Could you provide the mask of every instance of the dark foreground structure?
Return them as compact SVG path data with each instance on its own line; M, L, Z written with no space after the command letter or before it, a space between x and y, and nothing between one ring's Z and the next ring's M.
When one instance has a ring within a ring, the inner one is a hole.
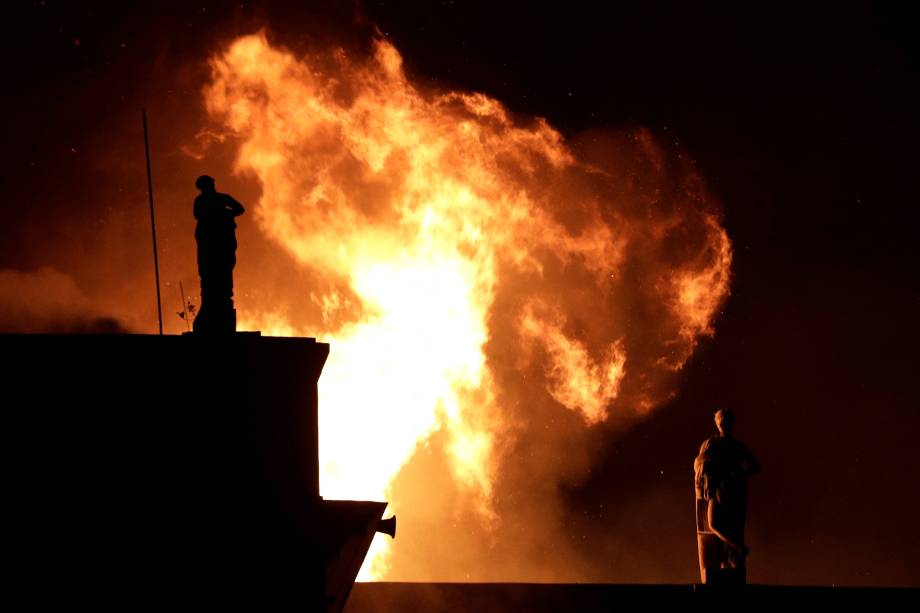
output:
M842 611L854 606L863 606L870 610L879 610L882 605L912 609L920 600L920 589L802 587L753 585L724 587L701 585L542 584L462 583L361 583L356 585L345 609L345 613L393 613L411 611L431 613L455 613L472 611L476 613L542 613L575 611L593 613L627 610L656 610L655 605L674 606L680 608L663 610L711 610L758 611L767 606L800 606L813 603L819 606L839 606Z
M352 585L374 533L395 526L381 520L384 502L326 501L319 496L317 437L317 383L330 347L309 339L264 338L247 333L221 336L61 335L0 335L5 361L0 377L3 387L2 531L5 603L27 603L31 609L129 611L154 609L339 611L344 606L347 613L429 612L612 611L638 602L686 605L722 602L733 605L814 601L827 605L917 602L917 590L896 590L746 586L720 591L708 586L674 585L425 584L385 583Z
M319 495L317 383L330 348L311 339L262 338L256 334L233 334L219 337L118 335L0 335L5 361L0 379L4 390L3 535L7 599L40 605L91 606L95 609L122 610L161 605L169 608L276 605L304 611L341 610L386 507L383 502L325 501Z

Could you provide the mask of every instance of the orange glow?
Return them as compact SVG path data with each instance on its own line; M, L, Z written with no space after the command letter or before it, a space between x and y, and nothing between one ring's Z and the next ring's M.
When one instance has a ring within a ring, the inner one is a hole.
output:
M566 335L564 331L564 317L556 311L545 318L539 318L528 308L521 322L522 329L527 337L535 344L543 344L550 358L550 364L547 370L548 391L555 400L570 409L580 411L587 424L593 424L604 420L607 416L607 407L616 398L620 381L624 375L625 355L617 342L611 345L607 354L599 363L594 361L582 343Z
M519 300L508 300L515 315L507 322L521 346L515 368L538 367L547 396L583 418L586 427L603 422L615 408L621 388L633 373L627 331L608 321L595 321L597 332L585 328L584 304L614 302L630 250L656 252L669 225L705 226L704 246L672 265L659 264L649 285L657 287L662 313L656 327L666 371L681 367L701 334L712 334L711 320L728 292L731 246L709 205L664 219L651 211L643 222L616 215L617 202L591 187L593 181L611 181L606 170L583 162L544 119L516 119L497 101L479 93L421 91L406 78L399 53L390 43L377 40L372 58L357 61L338 51L322 57L297 57L258 34L239 38L212 60L212 80L205 90L206 107L217 124L239 144L236 171L255 177L264 190L254 212L259 228L301 263L331 281L327 292L304 290L303 299L318 305L325 319L316 328L298 329L272 308L241 313L241 329L260 329L266 334L314 336L331 343L331 354L320 381L320 451L322 496L335 499L387 499L392 479L436 431L447 435L451 478L465 492L483 524L501 521L492 503L495 484L517 424L505 416L494 371L500 362L487 351L499 320L494 310L498 294L516 283L522 287ZM582 300L578 308L559 299L549 268L577 271L581 284L566 293ZM377 538L361 579L387 576L390 542ZM640 413L662 395L643 391L629 410Z

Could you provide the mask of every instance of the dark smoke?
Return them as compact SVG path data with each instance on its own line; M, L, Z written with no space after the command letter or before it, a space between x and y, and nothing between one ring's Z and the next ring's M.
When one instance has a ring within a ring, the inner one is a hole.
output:
M107 313L80 288L72 278L52 268L45 268L32 272L25 272L9 270L0 270L0 332L15 333L100 334L125 334L131 332L122 322Z

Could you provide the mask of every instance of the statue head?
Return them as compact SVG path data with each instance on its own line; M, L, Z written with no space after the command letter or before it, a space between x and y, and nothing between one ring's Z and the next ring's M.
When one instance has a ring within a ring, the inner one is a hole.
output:
M199 191L203 192L212 192L216 191L214 178L207 175L202 175L196 179L195 186Z
M723 436L730 436L732 432L735 421L734 412L729 408L722 408L715 412L714 418L716 426L719 432Z

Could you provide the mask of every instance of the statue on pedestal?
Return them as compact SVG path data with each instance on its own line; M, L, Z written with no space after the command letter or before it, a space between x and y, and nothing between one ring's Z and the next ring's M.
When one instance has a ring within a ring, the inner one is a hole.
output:
M201 334L222 334L236 332L236 313L233 302L233 269L235 265L237 244L235 232L236 228L235 218L245 212L244 207L231 196L217 192L214 179L206 174L196 180L196 187L201 192L194 201L193 213L197 223L195 233L197 244L197 257L199 274L201 282L201 307L194 323L194 332Z
M746 445L733 437L734 415L731 409L725 408L714 413L718 434L707 439L702 445L694 462L697 530L701 581L705 584L744 584L746 580L746 560L749 550L744 540L744 528L747 506L747 478L760 471L760 467Z

